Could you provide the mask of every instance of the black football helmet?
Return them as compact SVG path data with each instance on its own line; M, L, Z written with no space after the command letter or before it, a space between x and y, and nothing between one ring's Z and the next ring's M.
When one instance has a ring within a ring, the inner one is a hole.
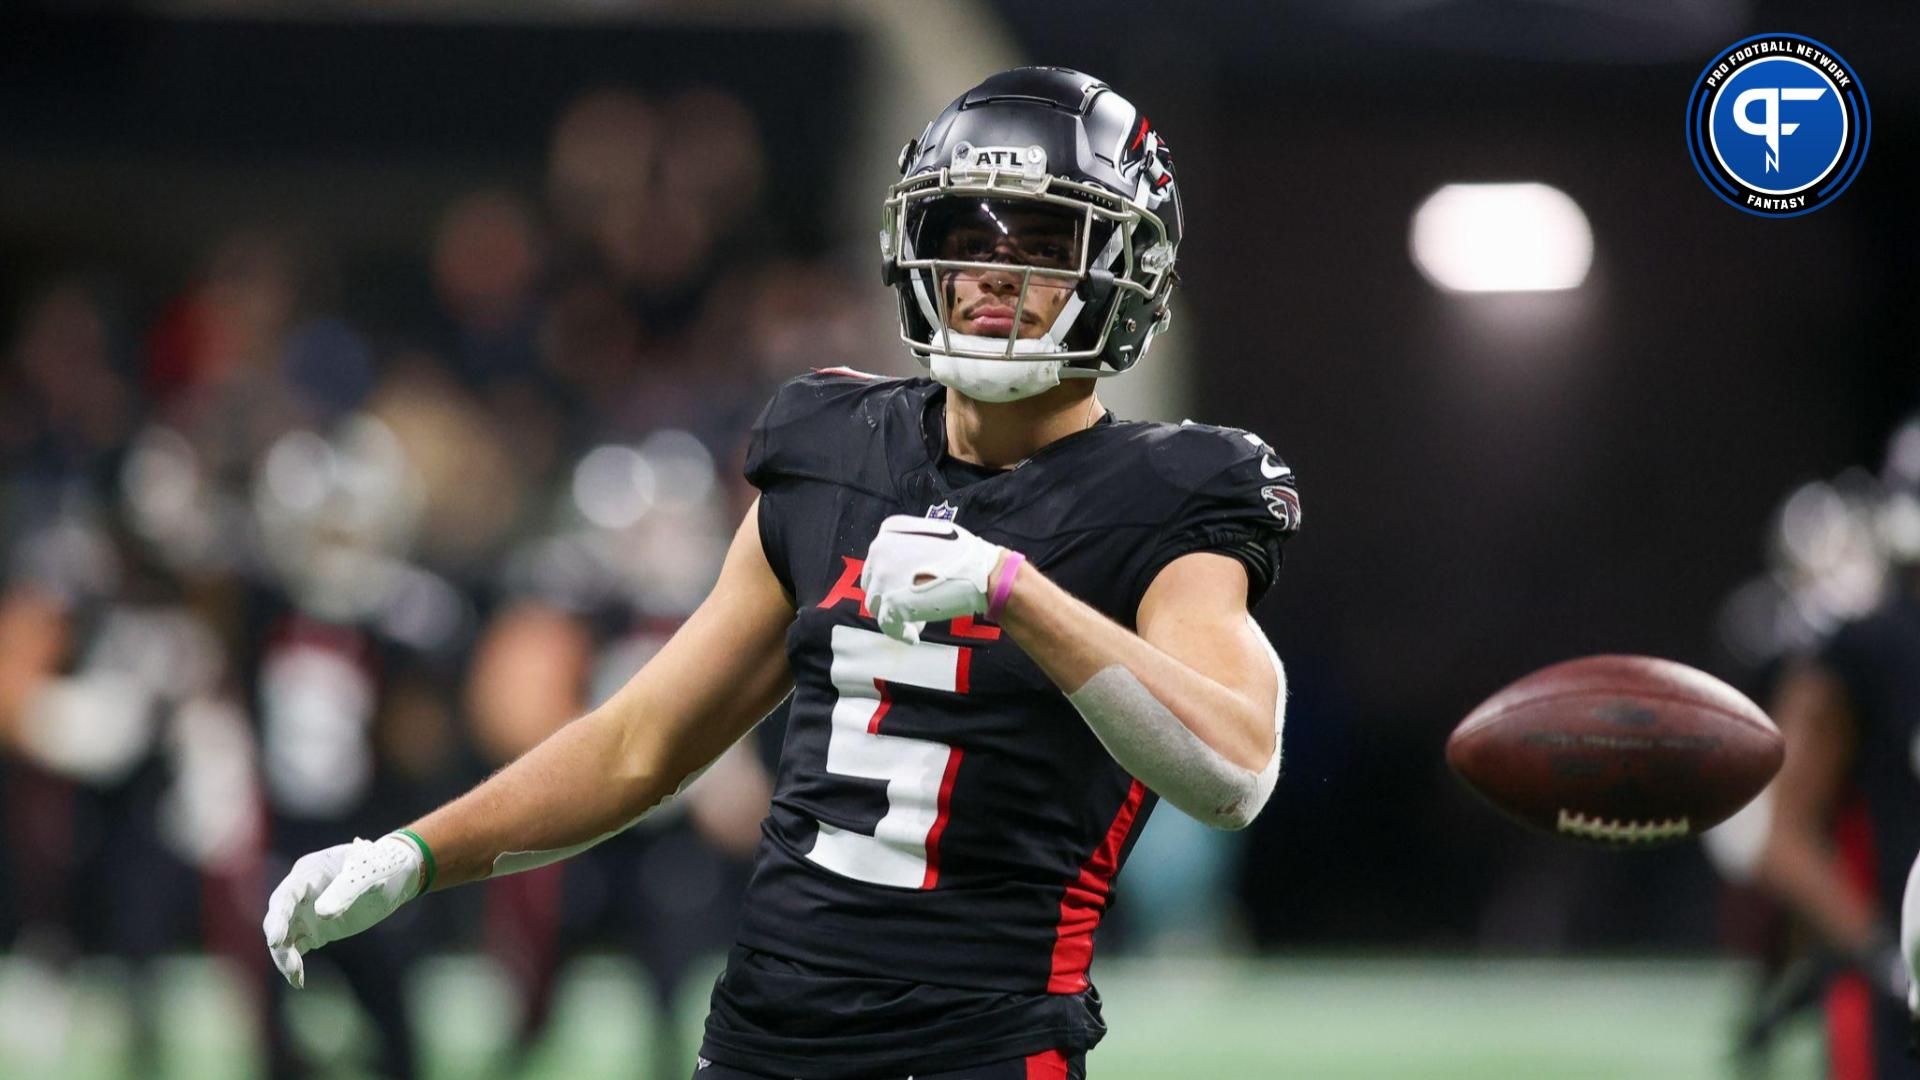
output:
M1168 323L1176 251L1183 231L1180 197L1167 146L1135 106L1092 76L1060 67L1027 67L997 73L955 100L900 152L901 180L887 192L881 238L884 280L898 292L903 342L940 380L973 393L976 388L943 376L958 369L985 370L976 361L1018 361L1042 371L989 400L1008 400L1038 392L1062 378L1112 375L1133 366ZM1025 336L1011 327L988 334L962 332L950 325L955 274L997 270L1018 275L1020 314L1031 288L1073 289L1051 324ZM1004 384L1015 371L995 363L990 370Z

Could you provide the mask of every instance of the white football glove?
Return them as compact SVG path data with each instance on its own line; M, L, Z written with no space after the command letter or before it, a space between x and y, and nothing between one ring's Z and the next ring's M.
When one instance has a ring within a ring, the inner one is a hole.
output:
M423 855L415 844L395 833L374 842L359 839L300 857L271 895L263 927L271 959L292 987L304 987L303 954L372 927L418 894L423 878Z
M885 519L870 546L860 577L869 608L884 634L910 644L917 643L926 623L987 612L991 578L1005 549L977 537L951 521L895 515Z

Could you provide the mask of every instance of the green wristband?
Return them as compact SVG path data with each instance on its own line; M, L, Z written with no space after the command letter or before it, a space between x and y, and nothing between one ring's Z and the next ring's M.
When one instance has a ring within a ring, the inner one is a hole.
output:
M434 855L426 841L415 832L409 829L396 830L396 835L402 836L412 841L419 849L423 858L424 868L424 877L417 895L424 895L430 891L437 873L437 867Z

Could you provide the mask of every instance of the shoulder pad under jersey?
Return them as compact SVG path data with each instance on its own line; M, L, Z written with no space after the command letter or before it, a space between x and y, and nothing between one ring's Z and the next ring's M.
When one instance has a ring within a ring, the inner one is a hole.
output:
M752 428L744 473L753 486L763 489L782 477L814 480L873 488L867 465L875 453L875 434L899 424L904 417L902 395L914 381L883 377L843 368L818 369L786 381L776 392ZM889 421L889 414L903 414Z

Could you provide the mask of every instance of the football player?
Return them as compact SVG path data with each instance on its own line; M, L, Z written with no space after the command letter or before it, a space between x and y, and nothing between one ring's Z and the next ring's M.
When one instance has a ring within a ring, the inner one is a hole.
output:
M1920 424L1910 423L1896 438L1883 475L1888 501L1877 513L1889 573L1886 592L1877 607L1842 624L1813 654L1796 662L1783 677L1772 711L1786 740L1787 756L1772 786L1772 827L1757 867L1759 879L1796 912L1838 957L1826 990L1829 1074L1837 1080L1913 1075L1905 1053L1911 992L1888 925L1894 898L1915 893L1908 874L1920 845L1920 671L1920 535L1909 523L1920 517ZM1907 901L1900 935L1906 956L1913 957L1920 938L1913 897Z
M275 890L263 927L274 962L298 986L306 952L365 929L424 891L541 865L584 849L663 802L790 694L790 724L735 947L714 988L698 1077L964 1076L977 1079L1078 1076L1105 1027L1088 973L1094 935L1128 852L1158 797L1219 828L1245 827L1268 799L1279 765L1285 674L1247 609L1270 587L1300 515L1292 471L1257 436L1210 426L1119 421L1099 403L1095 380L1132 367L1167 323L1182 216L1168 150L1144 114L1097 79L1060 68L1024 68L995 75L954 101L902 152L881 235L885 277L898 294L903 340L932 376L898 381L829 368L786 383L755 424L745 472L761 493L735 535L713 594L622 690L463 797L379 841L358 840L307 855Z

